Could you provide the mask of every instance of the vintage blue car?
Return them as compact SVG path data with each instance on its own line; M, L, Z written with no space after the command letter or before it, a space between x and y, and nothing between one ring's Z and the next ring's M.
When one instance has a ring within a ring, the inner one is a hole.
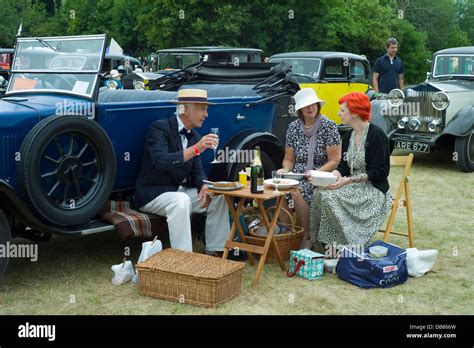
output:
M283 156L283 139L288 123L292 120L289 111L290 96L299 89L287 75L291 69L284 64L251 63L228 67L203 63L156 81L155 91L135 90L108 90L99 87L106 43L106 35L89 35L76 37L18 38L8 88L0 104L0 244L4 244L16 235L28 237L35 233L81 235L111 230L113 227L94 220L104 203L111 198L117 199L129 197L133 192L141 164L145 134L153 121L175 115L176 105L171 103L180 88L207 88L210 99L218 105L209 108L209 117L198 131L206 135L211 127L218 127L220 131L219 149L234 150L251 149L260 144L264 168L267 174L280 166ZM202 157L204 166L211 179L236 179L238 172L249 163L230 161L211 166L212 153L208 150ZM4 273L8 260L0 257L0 275Z

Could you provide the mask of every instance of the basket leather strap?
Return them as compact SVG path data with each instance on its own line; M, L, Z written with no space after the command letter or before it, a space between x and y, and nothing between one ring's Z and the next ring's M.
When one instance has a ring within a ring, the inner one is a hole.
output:
M305 260L302 259L298 261L298 259L295 256L293 259L294 263L295 262L297 261L295 268L291 274L290 275L290 270L287 271L287 277L294 277L297 273L301 267L301 266L305 264Z

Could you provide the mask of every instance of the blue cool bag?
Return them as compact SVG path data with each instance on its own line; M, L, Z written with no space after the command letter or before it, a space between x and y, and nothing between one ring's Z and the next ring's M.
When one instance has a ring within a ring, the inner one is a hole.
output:
M406 250L388 243L378 240L366 248L364 253L358 253L346 247L341 251L341 256L336 267L336 271L339 278L363 288L388 288L406 282L408 278L408 274L406 258ZM375 258L369 254L369 247L380 245L388 248L387 256L380 258Z

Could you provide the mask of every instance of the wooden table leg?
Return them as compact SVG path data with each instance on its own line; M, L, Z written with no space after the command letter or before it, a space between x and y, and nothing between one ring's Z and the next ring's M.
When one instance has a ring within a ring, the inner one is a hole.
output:
M243 243L247 244L247 240L244 232L240 223L240 215L246 198L241 198L239 202L237 210L235 210L233 200L231 196L224 195L226 201L229 208L230 213L233 219L232 227L228 238L228 242L232 242L236 229L238 231ZM250 264L253 266L255 264L255 260L252 253L247 252ZM224 250L223 258L226 259L230 250L226 247Z
M276 226L278 221L279 215L283 201L283 196L278 198L277 197L277 202L276 206L271 223L269 221L262 203L259 207L260 214L262 215L263 221L269 233L266 238L271 240L268 244L269 249L271 242L274 246L279 264L282 270L286 272L286 269L282 257L280 253L280 249L278 247L278 243L275 238L274 234L274 230Z
M259 281L260 276L263 269L270 245L273 241L275 248L276 252L279 263L282 270L285 270L284 264L283 264L276 241L274 239L273 229L275 228L282 202L282 196L277 201L277 205L274 214L274 216L271 223L269 223L264 207L264 200L257 200L258 208L268 232L264 247L264 254L261 255L255 278L252 284L252 287L256 287Z

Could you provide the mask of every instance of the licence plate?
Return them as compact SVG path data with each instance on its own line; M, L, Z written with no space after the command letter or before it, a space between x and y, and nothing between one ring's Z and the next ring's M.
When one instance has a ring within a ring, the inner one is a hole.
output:
M430 153L430 145L428 144L418 142L404 141L396 140L395 143L395 149L407 151L419 152L424 153Z

